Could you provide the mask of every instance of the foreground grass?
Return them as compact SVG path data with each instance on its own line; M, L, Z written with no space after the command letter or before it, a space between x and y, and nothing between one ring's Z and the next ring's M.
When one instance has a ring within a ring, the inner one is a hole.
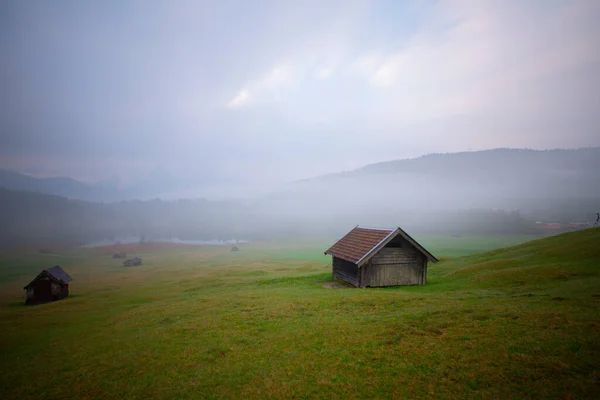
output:
M35 254L5 254L0 269L7 282L0 300L0 397L5 398L333 398L381 397L500 398L597 398L600 394L600 274L600 230L596 229L553 237L487 253L451 259L430 267L427 286L377 289L327 289L320 284L331 280L329 260L322 256L323 247L312 244L251 244L234 254L224 247L179 247L159 249L144 245L136 249L144 260L143 267L124 268L101 249L75 250L53 257L74 276L71 299L35 307L22 307L22 286L28 281L17 271L30 271L46 258Z

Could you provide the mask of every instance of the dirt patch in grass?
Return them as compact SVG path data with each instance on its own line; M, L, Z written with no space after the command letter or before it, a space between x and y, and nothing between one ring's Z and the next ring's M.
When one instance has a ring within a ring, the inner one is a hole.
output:
M316 283L319 285L325 288L330 289L345 289L354 288L351 285L340 282L335 281L333 282L322 282Z

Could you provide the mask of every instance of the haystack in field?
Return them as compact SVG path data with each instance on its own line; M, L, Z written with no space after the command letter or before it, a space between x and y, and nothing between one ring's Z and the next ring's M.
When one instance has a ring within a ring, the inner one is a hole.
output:
M142 259L138 257L134 257L134 258L124 261L123 264L125 266L138 266L142 264Z

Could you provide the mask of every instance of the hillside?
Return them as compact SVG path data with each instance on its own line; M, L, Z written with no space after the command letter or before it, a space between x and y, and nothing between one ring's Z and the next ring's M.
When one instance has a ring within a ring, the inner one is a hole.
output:
M38 178L14 171L0 169L0 188L16 191L24 191L43 194L57 195L65 198L95 202L113 202L138 199L151 199L163 194L168 194L173 191L180 191L190 183L178 179L167 172L158 170L152 172L149 176L126 185L117 184L119 178L113 177L114 181L106 182L83 182L67 177ZM206 184L206 180L201 181Z
M527 149L511 149L505 148L479 151L437 154L432 154L412 159L385 162L368 165L354 172L371 174L408 172L441 174L445 176L459 175L488 176L512 178L518 177L525 171L568 175L580 174L584 176L593 173L599 162L600 148L564 149L548 150L544 151Z
M429 213L426 217L413 213L394 214L386 210L364 213L348 213L340 212L325 216L317 211L290 209L280 212L273 210L264 210L260 207L225 201L189 200L167 201L158 200L109 203L95 203L38 193L9 191L0 188L0 219L3 223L0 227L0 247L22 244L37 244L66 242L83 244L101 241L121 241L144 237L148 240L167 240L171 238L186 240L257 240L340 235L357 222L385 226L399 224L412 231L452 232L456 234L498 234L507 235L536 233L535 224L525 219L517 213L498 210L472 210L437 213ZM432 216L435 217L435 225L427 226Z
M354 204L344 201L336 207L351 208L359 203L376 201L382 204L390 204L380 200L392 196L405 208L423 205L423 199L435 206L445 208L462 208L471 206L523 208L544 199L551 202L557 199L581 200L600 198L600 148L539 151L524 149L500 149L442 154L432 154L412 159L395 160L367 165L353 171L330 174L287 184L258 200L258 204L268 208L283 208L293 205L300 206L308 204L313 208L331 210L333 201L340 202L339 192L353 193ZM148 176L120 187L113 183L84 183L66 177L48 178L36 178L13 171L0 170L0 188L16 191L27 191L57 195L69 198L92 201L113 201L161 197L170 199L182 196L177 194L200 192L209 187L216 188L216 183L208 171L194 180L184 179L167 171L157 170ZM233 185L250 190L242 181L231 180L220 183L225 192L217 197L223 198ZM238 197L255 198L256 190L246 194L238 193ZM443 203L431 201L441 193L445 194Z
M577 209L586 208L586 212L591 212L590 203L598 204L600 191L600 148L587 148L572 150L555 150L543 151L519 149L505 149L445 154L433 154L413 159L399 160L368 165L356 170L299 181L272 197L268 204L272 207L305 207L325 213L340 209L354 211L364 209L385 208L399 212L409 210L446 210L472 208L503 208L535 213L558 207Z
M51 242L73 242L81 244L101 240L117 240L132 236L139 238L145 236L149 239L167 239L171 238L207 240L239 238L242 233L233 223L242 219L244 210L240 205L229 202L210 202L203 199L171 201L152 200L148 201L127 201L115 203L98 203L69 199L63 197L38 193L9 191L0 188L0 219L5 222L0 226L0 246L4 245Z
M332 277L328 258L321 254L329 243L256 243L243 245L235 254L223 247L188 247L156 248L140 245L136 253L144 259L144 267L126 270L109 257L114 249L78 249L50 256L17 253L5 255L0 265L3 277L16 268L27 267L33 276L37 265L59 262L74 278L71 299L39 307L22 307L22 287L29 277L20 275L1 280L0 341L4 344L0 378L0 397L5 398L233 398L548 398L598 398L600 394L600 269L600 229L589 229L466 257L445 260L430 267L427 286L374 289L327 289ZM59 358L61 369L47 366ZM429 250L442 257L434 246Z
M538 291L542 295L587 296L599 294L594 292L595 288L600 288L600 271L597 267L600 260L600 229L586 229L586 230L566 233L484 253L450 260L432 269L432 276L436 284L463 287L506 290L517 292L527 291L534 296ZM585 287L595 293L586 293ZM439 290L449 290L442 286Z
M44 178L38 178L13 171L5 170L0 170L0 188L3 188L15 191L25 191L56 195L72 198L86 199L90 199L95 197L99 200L104 200L100 188L95 188L91 185L66 177Z
M253 201L159 200L116 202L104 204L67 199L77 195L57 197L41 193L53 182L63 182L55 188L79 187L74 181L26 179L27 185L13 177L13 186L29 192L0 189L0 201L5 205L0 214L6 222L0 230L0 244L50 240L83 242L145 236L155 239L174 237L193 240L240 239L262 240L288 237L337 235L358 224L374 226L401 226L408 231L462 235L469 234L530 234L536 232L535 221L559 222L567 225L571 222L591 222L600 208L600 148L543 151L503 149L466 153L436 154L416 158L369 165L357 170L293 183L270 195L258 198ZM155 181L149 180L143 187L162 187L161 182L171 181L172 189L179 184L167 175L156 174ZM0 187L4 178L13 175L0 174ZM90 191L110 188L88 187Z
M423 177L427 176L478 181L483 184L492 181L498 183L517 183L524 179L533 179L542 177L555 179L576 178L599 179L597 170L600 165L600 148L565 149L547 150L515 149L502 148L489 150L425 155L417 158L397 160L370 164L355 170L311 179L313 181L324 179L333 180L337 178L370 177L379 175L412 174Z

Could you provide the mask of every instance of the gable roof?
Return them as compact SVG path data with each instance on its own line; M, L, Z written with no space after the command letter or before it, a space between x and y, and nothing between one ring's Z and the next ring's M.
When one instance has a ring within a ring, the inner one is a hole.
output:
M68 283L72 281L72 278L58 265L55 266L51 268L47 269L45 270L63 283Z
M58 265L44 270L33 279L29 284L24 287L24 290L31 286L34 282L44 275L48 275L52 279L59 283L63 284L66 283L70 283L73 279Z
M408 234L400 228L369 228L357 226L339 240L324 253L346 260L353 263L362 266L382 248L394 238L399 235L401 236L432 262L436 262L439 260L429 252Z
M339 240L324 253L346 260L353 263L357 263L360 260L375 247L393 233L394 229L376 229L362 228L357 226Z

